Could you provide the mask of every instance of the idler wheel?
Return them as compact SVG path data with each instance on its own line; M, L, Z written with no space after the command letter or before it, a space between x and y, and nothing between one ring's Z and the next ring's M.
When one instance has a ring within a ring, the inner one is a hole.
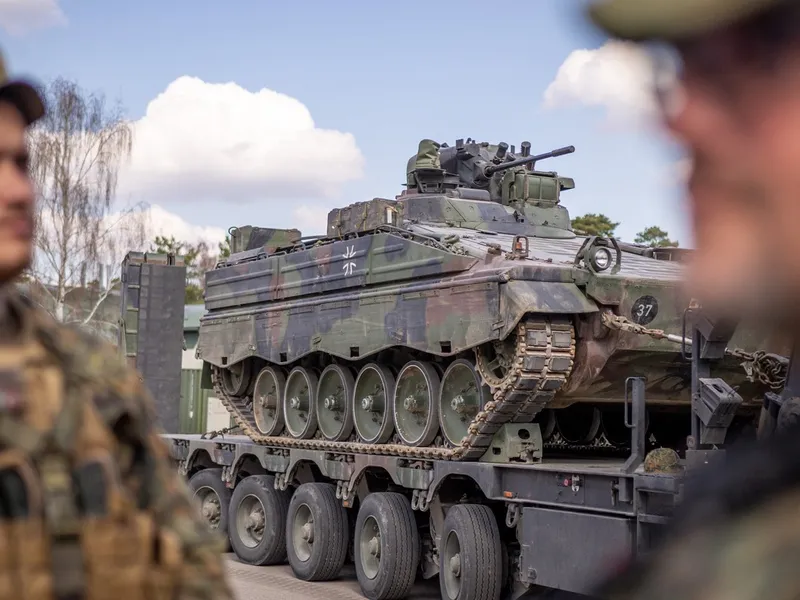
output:
M263 434L269 436L278 436L283 429L284 424L283 401L286 379L282 369L270 367L265 367L259 372L254 388L252 409L257 428Z
M439 420L443 435L450 445L459 446L463 438L467 436L469 425L491 396L488 387L482 383L481 379L472 363L464 359L456 359L446 370L441 380L441 389L439 397Z
M418 361L411 361L404 366L398 375L392 402L395 427L403 443L410 446L426 446L432 443L438 431L439 425L438 414L440 387L441 383L439 375L431 364Z
M362 368L356 380L353 404L353 413L355 429L359 437L363 442L377 444L386 443L391 436L393 425L390 405L395 386L395 378L387 367L374 363L369 363Z
M252 382L253 370L253 364L251 359L245 359L222 370L222 386L226 394L232 397L241 397L246 395L249 387Z
M317 425L317 418L313 403L318 382L317 376L310 370L300 367L295 367L289 374L286 383L283 402L283 406L286 428L290 435L297 439L310 439L314 435Z
M329 440L338 441L347 439L351 434L354 426L352 409L350 405L352 401L355 383L350 367L331 364L323 370L319 378L315 402L318 426L324 437Z

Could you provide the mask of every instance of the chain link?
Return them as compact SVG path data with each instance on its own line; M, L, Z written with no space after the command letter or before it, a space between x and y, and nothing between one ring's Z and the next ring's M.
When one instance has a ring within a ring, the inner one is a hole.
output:
M241 428L238 425L220 429L218 430L213 430L205 433L201 435L201 439L213 439L220 436L224 436L225 434L232 433Z
M762 351L748 352L739 348L726 348L725 354L742 360L742 366L749 381L757 382L769 387L771 391L776 392L782 390L785 384L789 361L786 357ZM682 337L667 333L660 329L653 329L637 324L622 316L615 315L609 311L603 311L601 315L603 324L610 328L635 334L648 336L655 339L667 340L679 344L684 342ZM686 337L685 342L690 345L692 340Z

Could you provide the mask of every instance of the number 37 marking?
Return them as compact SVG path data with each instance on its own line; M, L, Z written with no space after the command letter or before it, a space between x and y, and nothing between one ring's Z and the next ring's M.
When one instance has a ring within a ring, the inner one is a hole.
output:
M631 308L631 316L634 322L641 325L645 325L653 321L656 317L658 313L658 301L652 296L647 295L639 298L635 301Z

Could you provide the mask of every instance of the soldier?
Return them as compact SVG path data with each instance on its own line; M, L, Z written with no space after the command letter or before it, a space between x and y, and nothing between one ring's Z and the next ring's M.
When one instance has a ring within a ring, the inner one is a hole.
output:
M200 519L177 472L171 467L164 443L155 432L152 402L136 372L123 364L114 350L92 336L57 323L20 294L15 281L32 259L34 193L27 169L26 128L44 115L44 104L33 87L20 81L10 81L0 58L0 598L55 600L87 598L129 599L232 599L224 577L221 542Z
M654 82L665 126L686 148L693 164L687 187L697 247L690 269L691 292L709 309L736 317L758 317L797 338L800 330L800 237L795 229L800 221L800 42L800 2L793 0L595 0L588 10L593 21L614 37L644 44L655 60ZM727 467L703 473L702 488L697 488L671 526L669 538L648 558L611 582L598 593L611 598L754 600L761 597L777 600L800 597L800 511L800 435L793 429L729 459ZM788 379L788 396L798 396L797 381L800 377L795 351ZM785 402L778 426L796 421L798 402Z

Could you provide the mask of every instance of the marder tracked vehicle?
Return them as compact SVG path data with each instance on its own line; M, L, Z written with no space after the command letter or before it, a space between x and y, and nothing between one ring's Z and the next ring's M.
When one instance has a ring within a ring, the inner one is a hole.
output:
M691 368L686 358L691 342L684 333L684 318L691 301L680 292L682 249L654 249L574 232L560 194L576 187L573 179L538 169L538 162L574 152L571 146L535 156L525 141L517 154L507 143L487 144L467 139L450 146L423 139L407 166L406 189L394 199L376 198L329 212L326 236L303 238L300 232L247 226L232 229L232 254L206 275L206 314L201 323L197 354L204 362L205 376L247 437L268 447L339 451L433 459L536 462L549 452L605 453L631 446L625 413L627 378L646 378L648 444L682 449L688 434ZM727 357L716 363L710 377L722 379L738 390L738 399L729 399L729 413L745 424L757 413L764 392L781 384L762 367L764 340L743 329L732 338Z
M238 559L255 566L288 563L297 578L309 581L335 580L352 561L363 596L375 600L421 597L420 582L438 577L440 596L449 600L500 600L555 589L590 595L597 581L629 556L648 552L665 529L682 494L685 471L715 460L760 408L758 436L774 430L788 360L763 353L769 346L754 333L711 318L679 292L682 250L646 248L573 232L560 193L575 187L571 179L536 169L536 161L572 152L572 147L533 157L526 142L517 154L508 146L459 141L451 148L425 139L407 165L407 189L395 199L378 198L331 211L325 236L304 239L299 231L247 226L232 230L232 254L206 275L206 309L197 346L206 384L231 412L242 435L230 430L200 435L166 435L173 455L212 528L225 532ZM160 347L139 339L138 347L160 357Z

